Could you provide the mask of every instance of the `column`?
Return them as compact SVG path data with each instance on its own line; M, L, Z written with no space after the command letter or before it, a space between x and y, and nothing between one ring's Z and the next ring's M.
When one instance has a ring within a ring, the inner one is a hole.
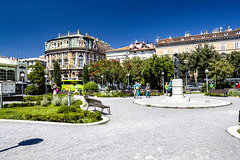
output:
M52 66L52 62L51 55L50 53L50 66Z
M94 60L95 56L94 55L96 54L92 53L92 63L96 62L94 61L95 59Z
M63 60L63 52L62 55L62 67L64 65Z
M68 65L70 65L70 53L68 53Z
M49 55L46 56L47 60L47 69L49 66L49 64L48 59L49 61L48 57Z
M75 61L76 67L78 65L79 67L78 60L78 52L76 52L76 56Z

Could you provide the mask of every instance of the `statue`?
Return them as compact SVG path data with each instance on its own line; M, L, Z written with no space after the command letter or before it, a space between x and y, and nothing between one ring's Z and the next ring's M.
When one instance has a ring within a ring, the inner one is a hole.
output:
M174 74L174 79L179 79L180 66L179 59L177 57L177 53L175 53L173 57L173 61L174 65L173 64Z

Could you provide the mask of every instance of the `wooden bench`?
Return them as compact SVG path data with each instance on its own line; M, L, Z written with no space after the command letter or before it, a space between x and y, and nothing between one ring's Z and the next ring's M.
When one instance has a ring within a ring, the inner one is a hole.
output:
M212 94L225 94L223 95L227 97L229 95L227 93L230 88L226 88L222 89L217 89L209 90L209 93Z
M133 94L134 94L132 90L122 90L121 92L121 96L124 96L129 94L133 96Z
M183 93L190 92L190 95L192 90L190 89L183 89Z
M84 97L85 100L88 104L87 111L90 106L94 107L95 111L97 106L98 107L102 109L101 111L102 113L105 108L108 110L109 114L111 114L110 111L110 106L104 105L101 101L96 99L90 98L86 95Z
M150 94L153 93L158 95L159 97L160 93L159 90L155 89L151 90L150 89ZM146 89L141 89L140 92L144 92L146 95Z

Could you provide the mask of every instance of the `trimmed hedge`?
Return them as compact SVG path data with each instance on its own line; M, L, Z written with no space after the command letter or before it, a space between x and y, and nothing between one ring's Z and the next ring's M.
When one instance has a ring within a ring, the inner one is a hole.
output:
M72 106L63 106L58 109L57 113L51 114L42 115L40 114L26 114L24 117L24 119L37 121L43 121L56 122L75 123L89 123L96 122L102 120L101 115L102 114L98 111L94 112L91 112L87 110L82 110L81 108L77 108Z
M3 108L7 108L20 107L34 106L36 105L36 103L28 102L23 102L21 103L17 103L5 104L4 103Z
M28 95L38 95L39 93L39 88L38 88L33 85L30 85L27 87L26 88L24 91L25 94Z
M225 95L224 94L216 93L206 93L203 95L208 96L212 96L221 97L225 97Z

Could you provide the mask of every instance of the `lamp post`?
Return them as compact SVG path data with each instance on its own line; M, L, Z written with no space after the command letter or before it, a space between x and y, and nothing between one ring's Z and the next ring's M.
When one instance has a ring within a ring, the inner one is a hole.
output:
M23 91L24 93L23 88L23 81L25 74L24 73L20 73L22 74L20 75L22 80L22 97L23 95Z
M160 73L162 74L163 86L163 96L164 94L164 72Z
M64 82L64 78L65 78L63 74L62 78L63 82L63 91L65 91Z
M187 87L187 66L188 60L186 59L184 60L185 66L185 70L186 82L185 83Z
M207 94L208 92L208 76L209 70L207 69L205 70L206 78L206 84Z
M129 88L129 75L130 77L129 73L127 74L128 78L128 90Z
M103 87L103 81L104 75L101 75L102 81L102 89Z
M47 80L48 76L47 75L43 76L45 77L45 94L47 94Z

